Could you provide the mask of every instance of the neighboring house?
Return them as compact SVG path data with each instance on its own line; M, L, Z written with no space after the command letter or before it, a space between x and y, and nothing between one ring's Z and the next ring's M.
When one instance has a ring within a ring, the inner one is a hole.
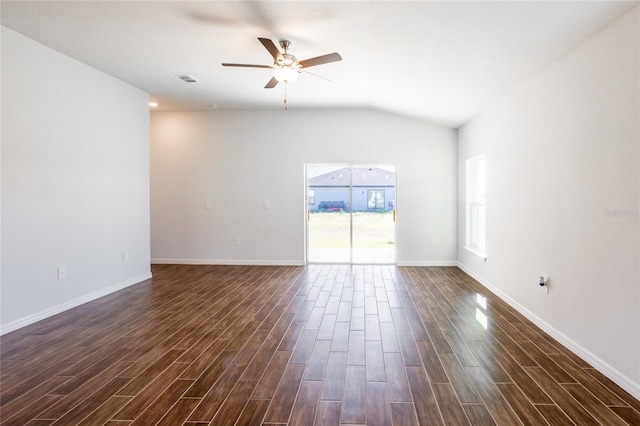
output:
M351 175L349 167L337 170L308 179L308 206L310 211L348 211L351 204L353 205L353 211L391 211L395 209L395 193L396 173L384 169L372 167L353 167Z

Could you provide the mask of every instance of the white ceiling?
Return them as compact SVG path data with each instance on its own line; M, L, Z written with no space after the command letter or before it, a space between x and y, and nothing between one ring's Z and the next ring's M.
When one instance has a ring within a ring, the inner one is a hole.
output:
M148 92L160 104L159 109L209 109L214 105L222 109L281 109L285 86L281 84L274 89L263 88L271 76L271 69L222 68L221 62L271 64L273 60L256 38L289 39L293 43L290 52L303 59L338 51L344 61L313 67L310 71L329 78L332 83L305 73L288 87L288 108L372 108L415 117L456 128L475 116L504 94L538 73L636 5L637 1L532 1L375 1L346 2L342 1L198 1L74 1L3 1L1 5L1 21L3 25ZM199 83L187 84L176 78L177 74L191 74Z

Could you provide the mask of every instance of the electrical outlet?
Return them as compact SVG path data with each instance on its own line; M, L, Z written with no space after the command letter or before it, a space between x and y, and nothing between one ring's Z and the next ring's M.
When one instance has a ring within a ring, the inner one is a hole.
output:
M547 276L540 276L539 279L539 284L543 293L548 294L549 292L549 288L548 283L549 281Z
M129 253L127 251L123 251L122 256L122 261L124 262L128 262L129 260Z
M429 245L431 246L435 246L436 244L436 240L434 239L429 239Z
M59 265L57 269L57 279L60 280L65 279L66 277L66 266L64 265Z
M207 209L211 209L212 207L212 202L209 200L205 200L204 204L204 208Z
M240 239L239 237L235 237L234 240L234 245L236 246L240 246Z
M269 200L265 200L263 204L264 209L270 209L270 202Z

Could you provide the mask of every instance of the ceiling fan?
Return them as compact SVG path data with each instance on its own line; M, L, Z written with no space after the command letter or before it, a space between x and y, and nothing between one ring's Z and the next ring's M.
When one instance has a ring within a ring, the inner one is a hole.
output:
M298 61L296 57L288 52L291 42L288 40L280 40L279 44L285 53L281 53L272 40L265 38L257 38L272 56L274 61L273 65L240 64L232 63L222 63L223 66L232 67L265 68L274 69L274 75L265 86L266 89L274 88L280 81L286 82L294 82L302 71L317 76L316 74L309 73L306 69L310 67L333 62L341 61L342 57L336 52L320 56Z

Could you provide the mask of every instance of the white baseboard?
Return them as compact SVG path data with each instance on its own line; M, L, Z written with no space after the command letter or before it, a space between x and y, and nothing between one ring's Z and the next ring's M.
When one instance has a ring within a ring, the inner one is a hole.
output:
M640 400L640 383L637 383L604 361L546 322L527 309L479 275L458 261L457 266L521 314L574 353L617 384L636 398Z
M2 335L55 315L83 304L107 295L125 288L151 278L152 274L149 272L132 278L114 285L110 286L89 294L45 310L11 322L0 327L0 335Z
M240 260L218 259L174 259L152 258L150 264L167 264L190 265L229 265L252 266L305 266L305 261L285 260ZM397 261L396 266L414 266L418 267L431 266L458 266L458 261Z
M304 261L284 260L239 260L217 259L151 259L151 264L168 264L191 265L228 265L251 266L303 266L305 265Z
M413 267L411 266L419 267L423 267L446 266L458 266L458 261L397 261L395 265L402 267Z

